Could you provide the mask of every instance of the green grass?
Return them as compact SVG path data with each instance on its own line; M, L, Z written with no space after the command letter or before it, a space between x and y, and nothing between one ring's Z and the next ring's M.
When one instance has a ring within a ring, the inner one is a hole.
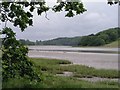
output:
M49 59L35 58L30 58L30 59L34 65L34 67L41 76L42 77L42 81L40 82L31 81L27 79L23 78L18 78L10 79L6 82L3 82L3 88L118 88L118 83L113 81L106 81L92 82L81 80L77 79L80 77L84 77L93 76L102 77L113 78L118 77L118 72L115 70L110 70L96 69L94 68L81 65L71 65L71 62L64 60ZM68 77L60 76L56 76L57 73L62 73L66 71L73 72L73 76ZM39 72L40 71L42 72Z
M71 64L71 62L66 60L61 60L55 59L51 59L37 58L29 58L35 65L40 66L42 66L39 64L46 65L54 65L67 64Z
M111 47L109 48L117 47L115 48L119 47L120 49L120 39L117 40L109 44L104 45L103 47Z
M74 75L79 75L81 77L88 77L86 76L90 77L97 76L95 77L109 78L118 78L118 71L116 70L111 70L97 69L85 66L79 65L70 65L72 66L62 67L64 71L69 71L74 72Z
M75 77L77 76L82 77L88 76L92 77L95 76L105 78L116 78L120 77L118 75L118 71L116 70L111 70L99 69L95 69L95 68L82 65L68 65L64 66L64 64L62 67L61 63L68 64L72 64L68 61L64 60L54 60L44 59L32 58L30 59L35 65L35 66L41 69L41 71L47 71L48 73L53 74L62 73L66 71L73 72Z
M64 77L54 76L50 74L46 73L43 73L44 77L44 80L41 82L36 82L38 83L30 81L29 80L24 78L16 79L11 79L7 82L4 82L3 85L4 88L118 88L118 83L116 82L112 82L114 81L110 82L106 81L102 82L98 82L94 83L82 80L79 80L75 78L69 77Z
M71 77L64 77L52 76L51 74L51 77L48 73L44 73L44 76L48 78L43 81L43 82L45 85L46 86L49 88L54 88L52 87L57 88L99 88L97 87L102 88L102 87L107 88L117 88L118 87L117 83L113 82L109 83L102 82L104 83L100 82L98 82L94 83L82 80L79 80L75 78Z

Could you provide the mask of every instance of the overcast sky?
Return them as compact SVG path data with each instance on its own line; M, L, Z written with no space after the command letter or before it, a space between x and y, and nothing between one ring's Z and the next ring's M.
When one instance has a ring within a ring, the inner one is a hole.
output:
M47 40L59 37L68 37L81 36L90 34L99 32L109 28L113 28L118 26L118 5L115 5L111 6L109 5L105 2L84 2L84 5L87 10L87 11L80 15L74 16L76 17L69 18L65 17L65 12L55 13L52 11L47 12L49 20L46 19L44 14L41 15L43 16L37 16L37 14L34 14L34 22L33 27L29 27L23 32L19 32L21 31L16 29L18 28L15 28L15 32L17 33L16 37L19 39L28 39L33 41L38 40ZM51 0L49 0L48 5L53 5L54 3L55 2L51 2Z

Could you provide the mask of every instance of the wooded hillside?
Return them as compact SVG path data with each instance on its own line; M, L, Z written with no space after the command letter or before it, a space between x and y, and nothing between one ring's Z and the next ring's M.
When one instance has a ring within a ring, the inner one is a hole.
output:
M43 41L39 40L36 40L36 42L32 42L28 40L20 40L23 44L28 45L59 45L74 46L101 46L107 44L108 44L119 39L120 37L120 28L116 27L118 28L112 28L105 30L102 31L95 34L91 34L86 36L70 37L63 37L50 40Z

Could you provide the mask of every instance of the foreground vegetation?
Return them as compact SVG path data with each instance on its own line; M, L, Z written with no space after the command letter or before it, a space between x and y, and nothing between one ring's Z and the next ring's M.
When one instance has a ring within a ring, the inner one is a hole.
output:
M44 79L43 81L38 83L32 82L29 80L24 78L16 79L10 79L7 83L3 83L3 87L8 88L118 88L118 83L116 82L111 82L107 81L99 82L94 83L86 81L75 79L77 78L68 77L64 77L54 76L47 73L44 73Z
M54 75L59 73L63 73L65 71L73 72L75 76L76 74L78 75L79 73L79 77L84 77L89 75L89 77L97 76L97 77L112 78L118 78L118 71L116 70L109 70L99 69L95 69L95 68L82 65L61 65L64 64L71 64L71 62L63 60L56 60L52 59L54 60L42 59L32 58L31 60L36 66L37 67L41 69L41 71L45 71L49 73Z
M72 65L71 62L63 60L48 59L36 58L30 58L30 59L34 65L34 70L42 76L42 80L41 82L31 81L25 78L20 78L18 77L13 79L9 79L8 82L3 82L3 88L118 88L118 82L114 81L99 81L95 82L85 81L78 78L85 77L93 77L110 78L118 78L118 71L114 70L110 70L96 69L94 68L81 65ZM61 76L57 76L57 74L63 74L65 72L73 72L73 75L69 76L70 77Z

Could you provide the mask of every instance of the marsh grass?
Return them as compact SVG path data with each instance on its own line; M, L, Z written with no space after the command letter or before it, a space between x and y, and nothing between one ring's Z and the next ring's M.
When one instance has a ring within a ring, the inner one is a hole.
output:
M43 75L47 77L48 78L44 81L43 82L48 85L45 85L49 87L50 88L54 88L52 87L57 88L118 88L118 84L117 83L112 81L112 82L107 81L102 83L103 82L98 82L94 83L82 80L79 80L73 77L64 77L52 76L51 74L51 77L48 73L47 75Z
M118 82L112 81L104 81L98 82L100 81L93 83L95 82L91 82L78 79L78 76L83 77L88 77L86 76L92 77L90 76L104 77L111 78L118 77L118 74L116 70L101 70L90 67L85 66L81 65L72 65L72 63L68 61L64 60L49 59L35 58L29 58L32 62L34 64L34 68L37 73L41 75L42 81L40 82L31 81L25 78L18 78L10 79L6 82L3 82L3 88L118 88ZM74 76L65 77L63 76L56 76L56 74L64 74L62 73L66 71L73 72ZM65 65L60 65L63 64Z
M43 71L47 71L48 73L55 74L62 73L66 71L73 72L74 74L74 76L85 77L85 76L88 77L86 76L92 77L92 76L104 78L119 78L120 76L118 75L118 71L116 70L110 70L100 69L96 69L92 67L90 67L83 65L61 65L61 63L67 64L71 64L71 62L64 60L58 60L52 59L54 60L46 59L42 59L32 58L30 59L35 65L36 66Z
M24 78L20 79L22 78L18 79L14 78L15 79L11 79L7 82L4 82L3 84L3 88L118 88L118 83L116 82L111 81L110 83L110 81L106 81L98 82L94 83L82 80L79 80L75 78L71 77L64 77L54 76L50 74L46 73L42 74L44 75L44 80L41 82L36 82L38 83L31 81L30 81L27 79Z

